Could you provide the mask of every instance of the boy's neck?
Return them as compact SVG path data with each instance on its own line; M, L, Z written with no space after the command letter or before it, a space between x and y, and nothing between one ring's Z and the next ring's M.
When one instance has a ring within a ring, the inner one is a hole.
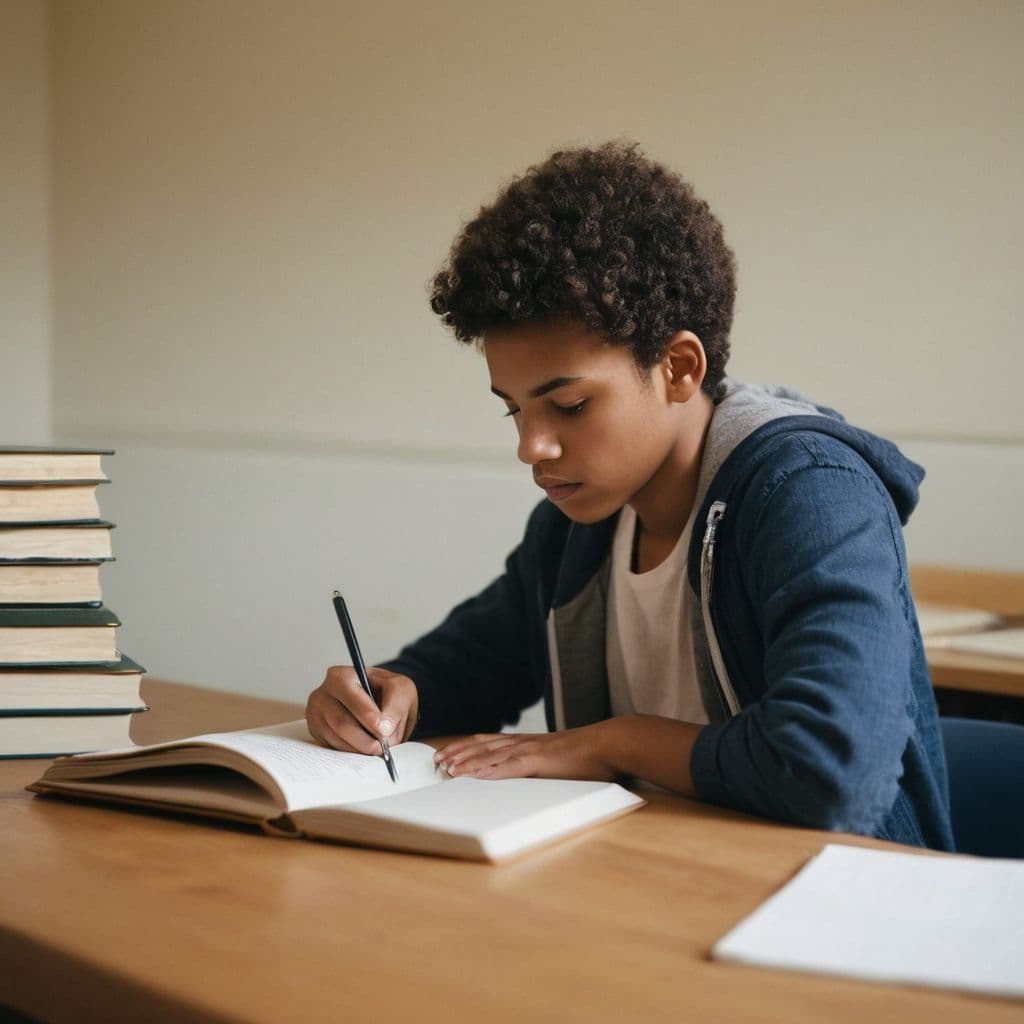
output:
M637 516L637 547L640 564L650 560L641 556L645 547L654 554L663 551L662 560L669 553L685 527L696 499L705 442L715 406L710 397L702 392L679 407L679 426L678 439L652 478L630 503Z

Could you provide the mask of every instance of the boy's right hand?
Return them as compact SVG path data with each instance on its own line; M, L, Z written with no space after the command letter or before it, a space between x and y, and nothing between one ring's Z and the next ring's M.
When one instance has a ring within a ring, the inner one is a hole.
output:
M415 684L410 678L379 668L367 668L367 674L380 710L373 703L362 688L355 670L350 666L332 666L327 671L324 681L309 696L306 708L307 727L315 740L328 747L371 755L379 755L381 751L379 740L384 737L392 745L404 741L412 732L418 717L418 695Z

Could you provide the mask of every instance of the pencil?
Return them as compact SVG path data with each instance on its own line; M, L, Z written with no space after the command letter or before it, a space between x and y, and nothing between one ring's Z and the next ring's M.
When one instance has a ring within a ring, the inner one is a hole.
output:
M343 597L336 589L333 594L333 602L339 623L343 632L352 662L362 687L373 703L379 709L370 684L356 634ZM382 738L379 741L381 745L383 758L392 781L398 783L397 771L386 739Z

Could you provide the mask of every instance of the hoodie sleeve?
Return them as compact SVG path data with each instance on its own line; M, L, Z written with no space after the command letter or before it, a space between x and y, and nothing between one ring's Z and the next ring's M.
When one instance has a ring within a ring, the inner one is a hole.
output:
M409 677L416 683L420 705L415 737L495 731L518 720L521 711L541 698L544 679L543 662L539 658L536 623L542 598L539 568L550 563L544 552L558 542L542 504L531 515L522 543L507 557L504 573L477 595L457 605L436 628L402 649L397 658L381 666Z
M902 538L893 504L881 484L866 466L818 459L809 461L763 486L755 515L740 514L742 572L753 617L760 627L763 652L760 696L747 695L739 715L703 729L692 754L691 769L697 792L707 801L810 827L872 835L895 804L914 708L910 666L915 639L906 613L907 587ZM718 637L724 648L731 642L727 632Z

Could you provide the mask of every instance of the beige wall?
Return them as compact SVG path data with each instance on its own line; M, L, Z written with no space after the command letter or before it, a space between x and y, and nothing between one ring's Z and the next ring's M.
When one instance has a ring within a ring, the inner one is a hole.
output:
M562 143L628 134L693 179L722 215L742 273L733 370L745 377L797 385L877 430L907 436L1024 441L1018 389L1024 366L1013 301L1022 261L1024 206L1019 200L1024 116L1024 4L968 1L837 4L809 0L613 3L571 0L503 4L448 0L432 4L149 0L57 0L54 29L57 262L57 425L59 430L285 443L507 452L507 424L498 424L475 358L450 346L424 306L424 284L460 223L508 176ZM115 387L116 402L96 400Z
M48 110L47 5L36 0L5 0L0 5L0 443L46 443L50 438L50 234L49 223L50 127Z
M794 385L908 445L930 468L923 507L910 531L911 554L926 560L1023 567L1024 416L1018 396L1024 363L1012 303L1022 262L1023 4L988 0L873 0L855 5L804 0L609 3L592 1L326 3L315 0L52 0L55 427L60 439L116 445L105 506L118 521L118 564L105 573L106 595L125 620L124 645L156 673L299 697L340 648L323 591L340 584L353 593L369 657L380 658L498 568L535 493L513 459L511 428L490 395L479 356L452 343L425 307L424 287L458 227L505 179L559 145L628 135L691 178L722 216L741 265L733 369L739 376Z

